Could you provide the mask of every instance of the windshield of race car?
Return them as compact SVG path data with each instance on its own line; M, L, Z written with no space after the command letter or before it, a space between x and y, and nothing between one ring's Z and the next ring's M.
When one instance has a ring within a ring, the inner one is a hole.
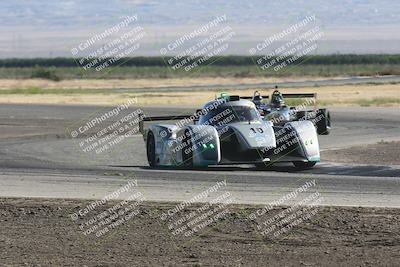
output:
M259 115L257 111L254 107L248 106L225 106L223 107L219 107L208 112L200 118L200 124L204 124L218 126L236 122L246 122L259 121L260 119Z

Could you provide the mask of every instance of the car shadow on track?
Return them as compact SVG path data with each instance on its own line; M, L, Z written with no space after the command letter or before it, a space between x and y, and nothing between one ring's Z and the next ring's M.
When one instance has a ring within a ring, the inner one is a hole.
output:
M290 165L275 166L258 167L250 165L230 166L232 165L220 166L198 167L189 168L185 167L153 167L138 165L135 166L131 165L129 166L114 166L117 167L132 167L139 168L145 170L168 170L191 171L195 170L200 171L210 171L214 172L225 171L252 171L256 172L261 171L265 171L288 172L299 172L299 171L303 172L312 171L310 170L300 170ZM319 167L314 167L317 168Z
M262 172L270 172L293 173L320 174L352 176L384 177L400 177L400 169L391 166L369 165L358 165L336 164L330 164L328 163L317 165L311 169L305 170L300 170L290 164L280 163L278 164L262 167L256 167L253 165L234 165L203 167L193 168L171 167L162 167L152 168L148 166L139 165L133 166L134 165L126 166L115 166L113 167L136 168L148 171L155 170L160 171L195 171L218 172L255 172L253 173Z

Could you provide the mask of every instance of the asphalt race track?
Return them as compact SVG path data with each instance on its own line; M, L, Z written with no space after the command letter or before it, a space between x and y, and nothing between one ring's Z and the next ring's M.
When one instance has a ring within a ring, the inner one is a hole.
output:
M87 106L15 105L0 104L0 197L44 197L67 198L100 198L126 184L128 178L137 179L138 185L148 201L183 201L224 179L227 183L225 190L231 193L237 203L268 203L309 181L315 180L317 185L315 189L323 196L323 205L400 207L400 166L356 165L322 161L313 170L298 172L290 165L281 165L262 170L248 165L219 167L195 170L149 169L147 164L143 139L140 135L128 137L110 149L98 154L84 152L79 146L80 138L70 138L70 128L86 122L90 114L98 114L111 109ZM320 137L320 145L322 150L348 147L354 145L375 143L380 141L400 140L400 118L397 108L333 108L332 113L333 129L331 135ZM174 108L142 108L146 115L184 114L195 110ZM127 114L135 109L121 111Z

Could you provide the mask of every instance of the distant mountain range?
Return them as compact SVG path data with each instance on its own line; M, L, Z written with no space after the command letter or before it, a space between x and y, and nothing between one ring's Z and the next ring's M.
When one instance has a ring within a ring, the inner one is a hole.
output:
M0 57L31 56L69 56L71 47L83 40L121 21L124 16L136 14L139 18L139 24L148 29L148 37L146 41L150 44L167 42L193 29L197 26L205 24L216 16L225 14L227 18L226 24L236 29L235 47L230 53L246 54L248 44L261 40L270 34L283 29L287 26L298 21L308 15L315 14L319 24L327 33L321 53L344 52L375 52L400 53L400 0L297 0L270 1L254 0L246 1L224 0L101 0L2 0L0 4ZM148 55L158 55L158 45L151 45L141 53ZM378 45L381 40L386 41Z

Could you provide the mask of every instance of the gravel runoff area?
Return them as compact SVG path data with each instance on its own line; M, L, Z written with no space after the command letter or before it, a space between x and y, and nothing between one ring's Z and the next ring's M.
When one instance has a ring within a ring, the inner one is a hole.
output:
M387 165L400 165L400 142L386 142L382 141L376 144L354 146L349 148L344 149L332 150L328 150L321 152L321 156L323 160L342 163L364 164Z
M4 199L0 200L0 266L157 266L161 265L174 266L208 266L212 265L227 266L398 266L400 259L400 209L378 208L324 207L313 207L313 214L280 235L266 234L261 226L262 216L252 220L251 214L259 214L261 206L227 205L224 216L192 235L173 234L169 220L163 220L163 214L176 206L172 203L156 203L142 202L132 208L136 212L119 225L116 218L109 231L100 235L100 231L87 232L88 218L73 215L89 207L94 202L81 200L43 199ZM119 214L124 207L117 207L115 202L109 201L95 208L98 220L106 218L103 212L110 209ZM275 206L262 215L264 219L273 217L290 208ZM182 210L181 217L190 216L191 212L201 207L199 203Z

